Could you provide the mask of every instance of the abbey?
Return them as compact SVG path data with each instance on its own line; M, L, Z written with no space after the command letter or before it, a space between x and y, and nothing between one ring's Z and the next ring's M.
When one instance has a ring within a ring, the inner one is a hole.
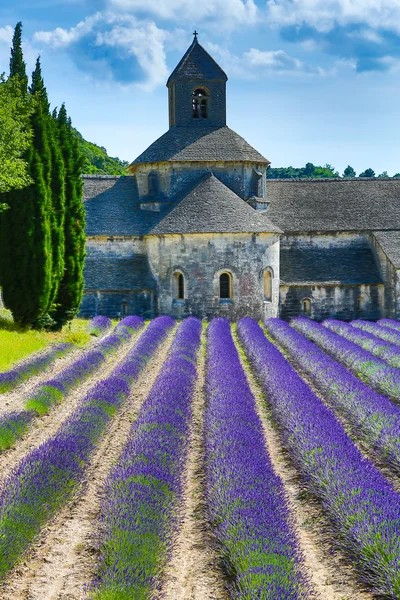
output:
M87 255L85 269L85 293L81 308L81 316L139 314L149 318L166 313L178 318L192 314L205 318L224 316L234 320L246 315L259 319L274 316L285 318L301 314L320 319L330 316L342 319L391 317L400 318L400 179L273 180L265 178L269 161L226 125L226 74L199 43L196 37L168 80L169 104L169 129L130 165L128 177L84 176L87 223Z

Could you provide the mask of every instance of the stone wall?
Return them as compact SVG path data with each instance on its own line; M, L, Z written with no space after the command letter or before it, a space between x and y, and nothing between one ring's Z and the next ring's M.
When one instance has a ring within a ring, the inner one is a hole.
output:
M199 82L199 80L183 80L172 83L169 88L169 110L170 126L185 126L189 125L194 127L199 126L222 126L226 125L226 81L207 80L206 85ZM208 95L208 116L205 120L201 118L197 119L193 119L192 96L192 92L198 88L204 88Z
M202 176L211 172L230 189L245 200L252 196L259 195L265 198L266 180L266 164L222 162L206 162L152 163L136 166L135 173L139 196L142 202L154 202L175 200L185 194ZM156 198L149 195L149 173L158 173L159 185L159 192ZM255 169L263 174L259 191L255 189Z
M195 234L191 235L149 236L147 240L148 254L151 269L158 286L157 310L158 314L168 314L180 318L190 315L210 319L216 316L224 316L231 320L236 320L244 316L251 316L256 319L262 319L272 316L277 316L279 296L279 236L271 234ZM232 278L232 300L220 300L219 276L224 272L230 273ZM271 301L264 301L264 272L268 267L273 274ZM185 284L185 299L180 301L177 297L175 280L177 273L183 273Z
M389 318L400 319L400 273L393 265L379 244L376 238L371 233L370 237L371 243L375 250L385 284L384 298L385 312L385 316Z

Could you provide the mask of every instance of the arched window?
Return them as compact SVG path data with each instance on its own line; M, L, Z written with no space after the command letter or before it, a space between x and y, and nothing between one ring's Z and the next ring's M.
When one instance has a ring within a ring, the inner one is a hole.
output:
M264 272L264 300L270 302L272 301L272 274L270 270L269 269Z
M157 196L159 192L159 180L158 173L154 171L153 171L149 173L148 178L148 192L149 196Z
M206 91L201 88L197 88L199 89L194 90L192 94L192 115L194 119L208 119L208 96Z
M121 314L122 316L126 316L128 313L128 303L125 301L124 300L121 304Z
M358 311L362 311L363 310L365 305L364 298L362 297L358 297L357 300L357 309Z
M302 304L303 312L309 315L311 314L311 300L307 298L305 298L304 300L303 298Z
M219 279L220 287L220 299L231 299L232 297L232 278L230 274L225 272L221 274Z
M174 275L175 298L175 300L184 301L185 297L185 284L184 275L179 272L175 272Z

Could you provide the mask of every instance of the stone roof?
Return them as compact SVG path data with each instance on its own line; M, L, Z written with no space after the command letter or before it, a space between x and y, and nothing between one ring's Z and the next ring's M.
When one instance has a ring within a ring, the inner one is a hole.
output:
M226 74L216 62L197 41L196 37L168 79L167 85L174 80L200 80L221 79L226 81L228 79Z
M87 257L85 261L84 276L86 290L138 290L153 289L155 286L149 270L147 257L141 254L130 258L99 257L95 258Z
M375 231L374 236L378 242L380 246L390 261L396 269L400 268L400 231Z
M301 180L279 179L267 179L267 199L271 202L268 215L273 222L286 232L321 231L367 231L400 229L400 179L366 178L357 178L353 179L305 179Z
M136 164L147 163L182 161L228 161L241 162L245 161L269 164L269 161L251 146L238 134L226 126L219 127L203 126L174 126L152 144L132 163L131 168Z
M181 201L176 204L165 218L151 229L150 234L197 233L275 232L281 233L280 229L273 224L265 215L255 210L213 175L209 174L202 179Z
M308 248L300 247L281 247L280 256L280 285L334 285L381 284L383 281L372 250L369 245L367 240L349 246L330 248L312 247Z

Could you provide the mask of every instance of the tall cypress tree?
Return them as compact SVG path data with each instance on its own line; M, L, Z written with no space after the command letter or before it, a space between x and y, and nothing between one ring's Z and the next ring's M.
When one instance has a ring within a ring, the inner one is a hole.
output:
M10 209L1 214L1 228L0 277L5 305L10 309L16 322L23 326L38 325L48 310L51 296L52 268L52 255L50 221L51 207L47 172L51 161L47 133L48 129L47 124L46 107L31 94L30 101L34 107L30 120L33 134L31 145L27 153L28 171L35 184L3 196ZM17 81L21 83L26 82L25 65L23 61L21 43L21 24L18 22L14 35L10 69L12 77L18 77Z
M49 112L49 102L41 71L40 57L38 56L35 69L32 75L32 83L30 91L35 102L40 104L44 119L45 131L41 141L46 144L46 148L42 147L41 152L48 190L49 204L49 214L51 235L52 257L52 279L48 310L53 310L59 286L64 274L64 224L65 202L65 169L59 140L57 124L54 118Z
M12 43L10 63L10 77L17 77L22 91L26 96L27 93L28 79L26 73L26 65L23 59L22 44L22 23L18 22L15 28Z
M73 134L71 122L68 118L64 103L57 118L60 144L64 162L65 172L65 219L64 223L65 249L64 261L65 265L64 276L60 284L56 301L56 308L52 316L57 324L57 328L61 328L63 324L72 319L77 313L83 296L84 284L83 272L85 255L85 213L82 200L83 186L81 175L83 158L80 154L77 140Z

